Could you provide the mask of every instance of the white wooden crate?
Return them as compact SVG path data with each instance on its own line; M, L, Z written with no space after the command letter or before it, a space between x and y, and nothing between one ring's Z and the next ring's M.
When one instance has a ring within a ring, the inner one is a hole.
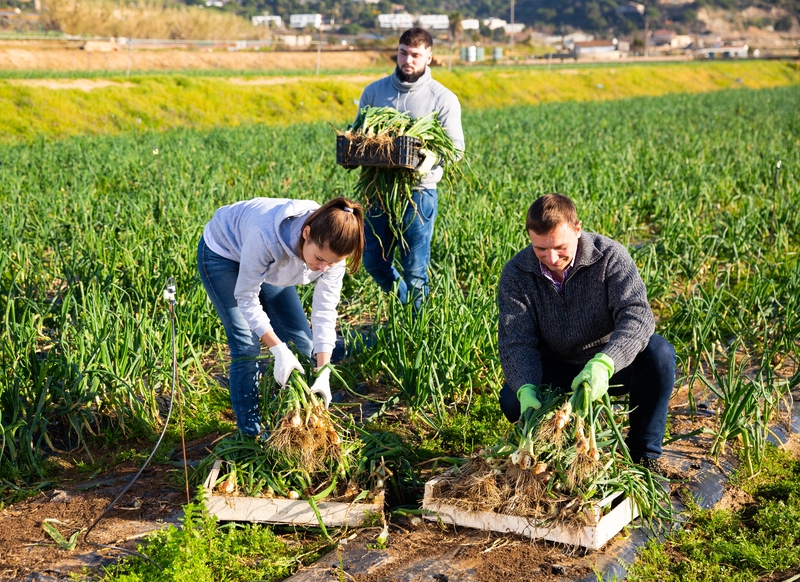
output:
M206 504L208 511L222 521L240 521L314 527L319 525L316 515L307 501L276 498L264 498L221 495L213 490L220 472L221 460L216 460L204 484L206 491ZM384 504L383 494L379 494L371 503L318 502L317 506L323 523L327 527L360 526L368 514L382 512Z
M476 529L518 534L534 539L543 539L594 550L599 549L634 519L638 516L638 509L630 498L625 498L605 515L602 510L616 500L619 494L603 499L594 506L595 525L578 526L567 524L562 524L543 527L533 519L490 512L470 511L462 509L437 501L434 497L435 486L444 479L438 477L426 482L422 508L436 513L423 516L427 519Z

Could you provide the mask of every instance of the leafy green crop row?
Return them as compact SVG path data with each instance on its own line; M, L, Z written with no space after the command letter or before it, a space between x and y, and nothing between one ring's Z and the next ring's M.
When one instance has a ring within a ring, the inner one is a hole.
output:
M713 376L701 362L712 344L725 361L737 345L756 360L790 365L758 380L772 387L798 358L800 270L797 253L800 241L800 137L799 87L745 90L594 103L567 103L464 114L470 177L442 188L434 245L431 308L424 325L403 325L400 319L376 333L374 345L342 370L355 381L387 384L436 426L445 426L453 416L465 414L475 392L494 392L502 381L496 355L496 285L502 265L525 244L524 213L535 197L555 190L575 198L585 228L612 236L628 245L641 268L658 321L658 330L677 346L682 373ZM279 196L320 200L351 192L357 177L334 164L334 131L323 123L279 128L251 125L225 129L134 132L114 137L84 137L0 147L0 199L5 215L0 224L0 477L9 485L31 484L45 477L41 459L50 449L67 450L91 438L147 433L161 422L156 399L170 385L169 316L159 296L168 275L177 279L180 379L193 415L210 383L201 366L201 357L225 339L195 272L195 248L203 226L219 205L255 196ZM349 325L368 324L392 307L363 271L346 281L341 312Z

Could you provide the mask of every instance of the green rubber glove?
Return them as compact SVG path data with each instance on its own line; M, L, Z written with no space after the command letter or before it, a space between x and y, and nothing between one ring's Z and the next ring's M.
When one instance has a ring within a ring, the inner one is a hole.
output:
M532 384L525 384L518 389L517 396L521 406L520 415L530 408L538 409L541 408L541 403L538 397L538 393L535 386Z
M600 400L607 392L609 385L609 380L614 372L614 364L612 359L602 352L597 354L591 359L587 363L581 372L576 376L571 385L574 390L578 389L583 382L588 383L587 394L590 401Z

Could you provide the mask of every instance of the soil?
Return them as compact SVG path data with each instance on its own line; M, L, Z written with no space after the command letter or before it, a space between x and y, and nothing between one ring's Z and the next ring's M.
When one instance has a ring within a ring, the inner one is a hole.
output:
M578 580L592 575L592 553L587 554L580 550L506 534L440 526L431 522L426 522L414 529L409 523L395 524L391 529L388 548L384 550L374 549L374 538L379 531L362 531L341 548L290 578L285 582L323 582L339 580L342 571L349 582L415 582L420 581L499 582L511 580L523 580L530 582Z
M75 549L71 551L59 548L42 527L47 519L68 540L75 533L89 528L121 492L142 465L128 462L116 466L106 474L89 479L64 461L60 461L66 470L58 478L57 487L0 510L0 580L54 580L69 579L69 574L85 571L101 572L103 567L115 562L127 554L113 549L98 547L91 544L110 545L134 551L142 538L152 531L177 523L187 498L184 482L182 455L179 450L173 457L174 465L148 465L136 481L114 507L89 533L88 543L82 532L78 537ZM187 443L188 462L205 458L206 450L219 435L211 434L200 441ZM101 452L95 452L96 461L107 457ZM51 457L51 462L59 464L59 459ZM150 450L141 450L142 455L149 454Z
M220 69L246 71L287 71L316 70L318 62L321 71L356 69L365 69L375 67L392 66L391 54L385 51L351 50L324 51L318 56L316 50L276 51L229 51L226 46L212 49L136 49L130 52L123 47L117 50L98 52L82 49L79 45L71 46L59 41L0 41L0 70L109 71L181 71Z
M310 582L341 579L343 566L347 581L368 582L448 580L491 582L505 580L581 580L592 576L593 568L612 558L624 540L624 531L599 551L594 552L544 541L532 541L521 536L473 530L400 516L389 523L389 540L386 549L375 550L380 528L361 529L345 540L346 544L289 579L293 582ZM0 510L0 580L39 581L66 580L80 572L86 579L126 555L118 551L89 545L81 533L74 551L59 549L42 527L47 518L65 538L93 523L130 480L142 463L123 463L102 476L85 477L64 459L65 473L58 478L57 487ZM149 465L131 488L90 533L89 541L133 550L148 532L179 523L182 505L186 500L180 449L171 458L172 464ZM704 477L701 473L721 471L708 464L709 437L701 435L667 445L662 463L665 474L675 481L673 490ZM682 434L713 422L713 411L689 417L685 397L678 392L671 407L670 434ZM211 434L186 446L189 464L205 458L220 434ZM718 506L735 510L752 502L748 495L728 485ZM792 435L785 447L800 456L800 437ZM783 578L764 578L770 582ZM696 396L702 405L702 394Z

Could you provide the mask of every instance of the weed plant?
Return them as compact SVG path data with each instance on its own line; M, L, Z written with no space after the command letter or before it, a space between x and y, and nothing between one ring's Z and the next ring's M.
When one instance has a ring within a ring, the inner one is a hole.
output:
M104 582L212 582L223 580L234 582L249 582L253 580L276 581L284 580L300 566L314 561L326 547L323 543L294 536L294 540L277 535L272 528L261 525L228 523L220 527L215 517L208 514L201 501L185 505L180 529L172 525L148 537L147 543L139 546L137 550L149 558L151 562L136 558L131 558L109 568L103 578Z

